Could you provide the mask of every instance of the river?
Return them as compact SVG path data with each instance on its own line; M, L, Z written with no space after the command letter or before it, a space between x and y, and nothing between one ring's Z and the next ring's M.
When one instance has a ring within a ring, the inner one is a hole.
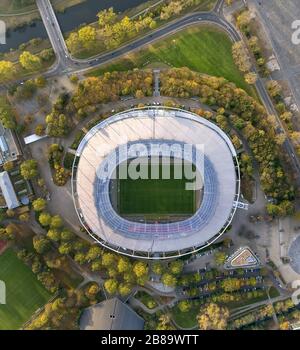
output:
M84 23L91 23L97 20L96 16L99 11L110 7L114 8L115 12L122 12L130 8L132 8L146 2L146 0L87 0L82 3L69 8L63 13L57 13L57 17L63 32L65 33L74 29ZM29 26L27 26L14 30L9 30L7 34L7 41L6 45L0 45L0 52L8 52L11 48L14 49L18 48L20 44L25 43L34 38L47 38L47 34L45 29L41 20L37 20Z

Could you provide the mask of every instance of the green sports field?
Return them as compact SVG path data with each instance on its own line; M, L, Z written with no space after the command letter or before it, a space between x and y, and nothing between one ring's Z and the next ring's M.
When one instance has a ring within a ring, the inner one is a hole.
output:
M239 87L245 90L252 95L255 95L253 88L246 83L241 72L240 73L233 60L232 53L232 43L227 34L214 26L198 25L199 26L190 27L160 40L134 53L126 55L124 58L118 59L109 64L91 71L88 75L95 76L102 75L106 71L124 71L136 68L142 68L155 62L160 67L187 67L195 71L224 78L235 83Z
M124 216L139 216L149 220L166 219L175 216L182 216L184 217L192 215L196 209L196 191L186 189L186 183L194 182L187 179L183 175L181 179L176 179L176 168L183 166L181 165L170 164L172 166L159 164L155 165L158 179L154 179L151 175L151 164L143 165L147 170L149 175L149 179L133 179L129 178L125 179L119 179L118 184L118 209L120 214Z
M18 259L15 253L11 249L7 249L0 257L0 280L4 281L6 285L6 305L0 304L0 330L10 330L19 329L32 315L37 309L46 304L46 302L50 299L51 295L40 283L32 272L22 261Z

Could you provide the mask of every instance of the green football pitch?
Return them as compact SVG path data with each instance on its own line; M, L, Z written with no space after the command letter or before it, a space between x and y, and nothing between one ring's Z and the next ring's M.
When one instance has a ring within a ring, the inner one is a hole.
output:
M196 210L196 191L186 189L186 183L193 183L193 180L187 179L184 175L183 166L177 164L165 165L159 164L152 166L152 173L160 174L154 180L151 174L151 165L144 164L144 169L148 169L148 179L142 179L141 178L135 179L128 178L118 180L118 208L120 215L127 216L141 216L152 220L168 218L174 216L192 216ZM179 180L175 174L178 174L179 167L181 167L183 175ZM169 177L165 175L169 173ZM195 170L193 166L193 171Z
M0 330L12 330L19 329L32 315L36 310L46 304L51 295L41 284L33 273L16 255L11 249L7 249L0 257L0 278L6 285L6 304L4 305L0 304Z

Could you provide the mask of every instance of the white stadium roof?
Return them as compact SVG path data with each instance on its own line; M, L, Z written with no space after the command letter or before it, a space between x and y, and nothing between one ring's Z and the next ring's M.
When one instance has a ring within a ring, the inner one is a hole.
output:
M226 134L214 124L192 113L181 110L162 107L149 107L141 109L135 109L119 113L98 124L88 132L78 147L73 169L73 193L75 206L79 217L83 225L100 243L113 249L129 255L150 257L180 255L192 250L196 250L212 242L222 233L230 223L236 209L234 205L239 196L239 172L235 149ZM203 201L195 214L190 218L177 223L168 223L154 224L133 222L120 217L114 210L109 200L108 189L108 181L99 181L99 173L109 161L111 155L120 145L143 142L148 145L157 141L175 142L194 145L196 152L204 152L204 174L201 174L204 180L204 190ZM203 149L197 145L203 145Z

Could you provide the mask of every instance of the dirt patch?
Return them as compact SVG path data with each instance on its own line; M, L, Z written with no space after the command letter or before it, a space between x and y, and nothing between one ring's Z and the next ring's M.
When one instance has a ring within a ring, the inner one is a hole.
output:
M8 245L9 244L5 241L0 240L0 255L5 251Z

